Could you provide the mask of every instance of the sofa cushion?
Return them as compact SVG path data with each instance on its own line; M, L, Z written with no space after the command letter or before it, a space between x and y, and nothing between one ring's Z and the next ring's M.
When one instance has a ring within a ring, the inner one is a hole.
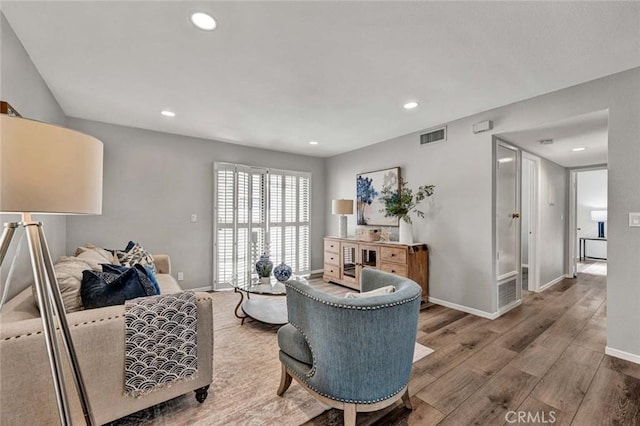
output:
M87 245L76 249L75 256L84 260L92 266L92 269L100 271L102 269L100 265L104 263L115 264L119 264L117 257L112 253L104 249L88 243Z
M121 265L131 267L137 264L139 264L150 267L154 273L158 273L155 265L153 256L139 244L136 242L130 241L124 251L116 251L115 253Z
M81 289L81 296L83 305L85 309L97 308L114 305L124 304L124 301L140 297L156 295L157 293L141 265L137 265L121 273L101 272L90 270L84 271Z
M166 274L157 274L156 276L160 289L160 294L167 294L174 293L182 291L181 287L179 285L172 275Z
M312 353L303 335L292 324L286 324L277 331L279 349L291 357L305 364L313 365L313 360Z
M92 269L93 265L85 259L69 256L64 256L55 261L54 270L59 286L66 312L69 313L81 310L83 309L80 293L83 271ZM34 305L38 308L36 292L35 287L35 283L32 283L31 288L33 297Z
M138 265L138 267L142 267L145 273L149 279L153 287L155 294L160 294L160 288L157 280L155 275L151 269L146 266ZM131 268L120 265L102 264L102 272L109 272L119 274L126 272L126 271Z
M346 293L345 298L364 298L377 296L389 294L395 292L395 287L391 285L375 289L370 291L359 293L350 292Z

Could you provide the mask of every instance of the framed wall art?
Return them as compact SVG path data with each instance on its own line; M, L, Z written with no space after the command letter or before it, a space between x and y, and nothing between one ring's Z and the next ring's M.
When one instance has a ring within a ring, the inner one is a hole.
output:
M398 217L385 217L384 212L384 205L380 200L380 194L382 189L387 186L395 187L399 192L400 178L400 168L396 167L383 170L362 173L357 175L357 225L382 226L398 226Z

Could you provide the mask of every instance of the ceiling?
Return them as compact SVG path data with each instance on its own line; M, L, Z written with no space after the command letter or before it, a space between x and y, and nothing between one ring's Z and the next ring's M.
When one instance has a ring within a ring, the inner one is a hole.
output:
M577 116L524 130L505 133L498 136L532 153L555 162L565 167L577 167L607 163L608 145L608 111L604 110ZM539 140L552 139L553 143L549 145L542 145ZM587 148L582 151L571 151L575 148Z
M67 116L323 157L334 155L517 101L640 66L640 2L303 2L73 1L1 1L2 10ZM188 18L193 11L207 11L218 20L218 28L210 33L193 28ZM401 105L414 99L421 104L414 110L404 110ZM177 113L173 119L159 115L163 108Z

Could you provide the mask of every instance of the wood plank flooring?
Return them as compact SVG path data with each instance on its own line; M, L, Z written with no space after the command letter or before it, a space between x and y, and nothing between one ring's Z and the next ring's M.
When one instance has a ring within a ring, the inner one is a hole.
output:
M358 414L358 425L503 425L510 425L505 416L512 411L508 420L516 419L517 412L531 413L535 418L519 424L546 424L587 426L612 425L640 426L640 365L607 356L604 352L606 341L606 280L602 265L586 265L583 270L596 273L579 273L578 279L567 279L542 293L527 293L522 305L497 320L491 321L435 305L428 306L421 311L417 341L434 349L434 353L414 365L410 387L414 411L406 410L398 404L380 412ZM341 411L331 409L306 424L322 426L341 424Z
M521 306L492 321L436 305L425 305L420 312L417 341L434 349L434 353L414 364L409 387L413 408L412 412L397 404L375 413L358 413L357 425L510 425L505 417L510 411L529 413L536 417L520 424L547 424L585 426L616 425L640 425L640 365L604 355L606 340L606 279L602 265L586 265L578 279L566 279L542 293L527 293ZM207 401L201 405L189 394L131 415L112 424L117 426L158 425L186 426L207 425L300 425L336 426L342 424L342 411L328 410L316 401L295 382L282 398L275 396L280 374L276 336L277 326L268 326L249 319L242 326L232 313L239 298L234 292L214 292L214 378ZM331 294L344 295L349 289L312 279L309 284Z

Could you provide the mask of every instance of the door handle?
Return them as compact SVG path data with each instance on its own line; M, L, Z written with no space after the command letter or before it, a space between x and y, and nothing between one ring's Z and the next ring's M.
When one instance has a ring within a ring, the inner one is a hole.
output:
M520 213L519 213L515 212L517 213L512 213L512 218L520 218Z

